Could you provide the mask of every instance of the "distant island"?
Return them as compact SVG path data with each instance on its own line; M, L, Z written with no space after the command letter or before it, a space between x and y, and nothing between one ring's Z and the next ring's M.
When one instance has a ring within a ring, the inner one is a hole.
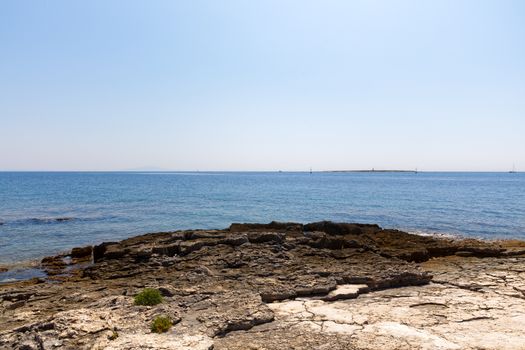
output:
M416 169L417 170L409 170L379 169L363 169L361 170L332 170L326 171L324 172L339 173L357 172L360 173L373 173L377 172L382 173L389 173L393 172L400 173L416 173L420 172Z

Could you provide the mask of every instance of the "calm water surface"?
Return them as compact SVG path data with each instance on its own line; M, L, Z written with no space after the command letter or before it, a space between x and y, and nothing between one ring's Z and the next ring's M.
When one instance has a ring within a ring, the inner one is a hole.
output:
M13 173L3 172L0 176L0 265L36 259L77 246L119 239L146 232L193 228L224 228L233 222L268 222L272 220L306 222L326 219L335 221L377 223L384 227L429 233L438 233L488 238L525 238L525 174L521 173L297 173Z

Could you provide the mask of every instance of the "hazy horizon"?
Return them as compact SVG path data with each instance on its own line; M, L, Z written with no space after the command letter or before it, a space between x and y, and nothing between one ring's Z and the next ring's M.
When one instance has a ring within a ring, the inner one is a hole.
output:
M0 170L0 172L9 173L51 173L55 172L60 173L144 173L229 173L308 173L342 173L346 172L363 173L380 173L385 172L416 173L510 173L514 169L507 170L443 170L421 169L391 169L381 168L359 169L307 169L291 170L269 169L256 170L236 169L231 170L195 169L171 169L149 168L134 168L132 169L104 170L69 170L65 169L51 170ZM524 172L514 168L515 173L522 173Z
M79 3L60 0L49 2L5 0L0 7L0 171L126 171L143 167L179 171L309 171L389 169L432 171L506 171L525 168L525 2L513 0L495 2L461 1L241 1L143 2L95 1Z

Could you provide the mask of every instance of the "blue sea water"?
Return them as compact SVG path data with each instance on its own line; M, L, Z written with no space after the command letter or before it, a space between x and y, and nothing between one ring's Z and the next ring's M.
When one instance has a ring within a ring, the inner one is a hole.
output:
M68 173L2 172L0 179L0 266L36 259L78 246L121 239L142 233L193 228L224 228L233 222L268 222L273 220L303 222L326 220L350 222L377 223L384 227L424 233L436 233L469 236L481 238L514 238L525 239L525 174L521 173L318 173L119 173Z

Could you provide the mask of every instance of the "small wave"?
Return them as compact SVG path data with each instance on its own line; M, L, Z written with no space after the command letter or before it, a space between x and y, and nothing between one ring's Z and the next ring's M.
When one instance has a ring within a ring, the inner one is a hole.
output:
M17 219L5 221L0 222L0 225L6 225L4 226L13 225L39 225L68 223L73 221L78 222L90 221L109 220L114 220L117 216L92 217L84 217L62 216L57 217L34 217Z
M0 272L0 283L6 283L24 280L27 280L33 278L41 278L46 277L46 273L42 270L38 268L33 268L27 267L29 268L18 268L6 271L7 272Z
M0 263L0 272L4 272L8 271L34 268L38 268L40 265L40 259L27 259L27 260L8 262L4 262Z
M41 224L59 223L66 222L76 220L76 218L72 217L51 217L49 218L32 218L19 220L18 223Z
M1 222L6 226L15 225L38 225L59 224L63 224L71 222L79 222L102 221L113 221L121 217L114 215L105 215L103 216L92 216L84 217L68 216L46 217L36 217L24 218L9 220L5 220Z
M461 238L461 235L452 233L434 232L427 231L421 230L408 230L407 228L406 232L421 236L431 237L435 237L453 239L457 239Z
M0 283L6 283L19 281L17 279L13 278L4 278L6 279L2 279L1 278Z

